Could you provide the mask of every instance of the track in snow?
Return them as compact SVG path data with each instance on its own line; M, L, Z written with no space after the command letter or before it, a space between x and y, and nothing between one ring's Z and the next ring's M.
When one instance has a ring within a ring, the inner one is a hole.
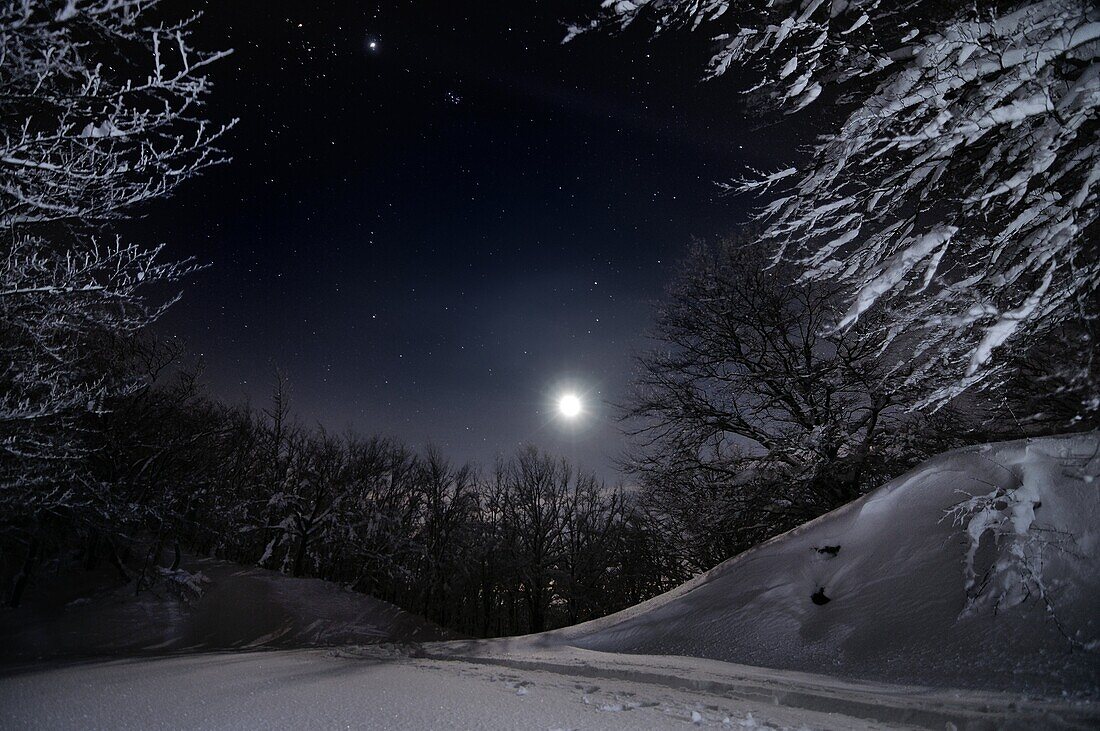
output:
M442 728L489 729L582 729L694 728L853 729L956 728L1092 728L1100 721L1100 711L1094 703L1013 703L1008 697L974 693L956 694L850 683L802 674L782 673L684 658L625 656L579 651L492 657L411 657L389 647L340 650L314 650L219 653L8 668L0 678L0 727L65 729L332 728L411 729Z

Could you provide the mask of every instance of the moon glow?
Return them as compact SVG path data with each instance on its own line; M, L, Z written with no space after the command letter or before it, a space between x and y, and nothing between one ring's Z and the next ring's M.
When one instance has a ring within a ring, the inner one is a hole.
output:
M572 393L562 394L558 401L558 410L561 415L568 419L573 419L580 415L582 408L582 403L579 397Z

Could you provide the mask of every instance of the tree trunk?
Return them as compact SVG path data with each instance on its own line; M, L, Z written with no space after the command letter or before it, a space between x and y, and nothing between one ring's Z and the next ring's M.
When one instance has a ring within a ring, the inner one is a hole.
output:
M481 636L488 637L491 629L491 625L493 604L492 588L483 570L482 587L482 610L483 614Z
M543 605L542 596L543 591L539 590L533 590L528 592L530 626L530 633L538 633L544 631L545 627L545 613Z
M86 545L86 550L84 558L84 570L89 571L94 570L98 563L98 554L99 536L93 531L88 537Z
M295 577L301 577L303 572L308 544L308 537L304 530L300 537L291 574Z
M19 573L15 578L10 598L9 605L13 608L18 607L34 569L36 564L39 547L39 543L37 537L31 539L24 562Z
M111 563L116 569L123 583L127 585L132 578L126 569L122 559L119 555L117 548L112 540L108 540L108 546L110 550L110 557Z

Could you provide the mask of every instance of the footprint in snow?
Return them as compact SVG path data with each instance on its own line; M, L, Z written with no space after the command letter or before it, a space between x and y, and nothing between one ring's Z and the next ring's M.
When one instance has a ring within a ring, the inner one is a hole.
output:
M523 681L516 679L516 680L507 682L506 685L511 688L515 688L516 695L523 696L528 694L528 686L533 684L529 681Z

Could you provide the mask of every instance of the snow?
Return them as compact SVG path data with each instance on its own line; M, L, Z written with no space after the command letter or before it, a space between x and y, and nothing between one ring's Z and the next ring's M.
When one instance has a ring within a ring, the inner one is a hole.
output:
M87 138L101 138L125 136L125 133L117 128L111 120L105 120L100 124L88 123L81 132L80 137Z
M388 645L346 649L215 653L24 668L0 674L0 727L69 729L354 728L389 729L644 729L687 728L833 730L923 728L1086 728L1100 719L1096 706L1068 700L1031 700L1007 694L934 692L924 689L838 681L822 676L766 670L690 658L614 655L579 650L531 651L512 657L414 657Z
M932 687L1007 690L1037 695L1100 698L1100 571L1100 496L1095 478L1100 471L1100 435L1092 434L969 448L939 456L859 500L732 559L679 588L621 613L571 628L517 640L482 643L481 652L511 652L569 646L604 652L686 656L778 669ZM829 601L820 605L810 598L820 590ZM979 504L973 496L996 496Z
M738 5L737 21L717 27L728 39L708 63L706 78L761 66L765 77L750 90L791 114L824 97L839 97L846 119L815 142L810 161L789 179L756 174L723 187L732 191L770 192L755 217L764 227L758 238L806 269L806 279L832 281L851 294L843 325L864 321L867 343L895 346L915 366L906 385L920 389L922 405L941 407L968 388L993 388L1008 371L996 349L1024 349L1046 336L1052 324L1079 320L1079 304L1100 283L1100 265L1087 234L1100 213L1100 145L1093 129L1100 104L1100 13L1095 2L1080 0L1027 0L974 14L958 3L799 0ZM697 0L662 0L658 2L603 5L620 27L645 19L655 34L707 27L712 7ZM1057 380L1078 384L1083 404L1097 400L1087 375L1073 362L1059 365ZM960 317L992 303L997 311L980 317ZM938 243L945 230L957 232Z
M843 36L851 33L858 29L868 22L871 18L864 12L849 28L841 33Z
M167 572L166 581L185 592L166 591L164 584L135 596L133 584L120 586L112 573L93 573L90 578L62 576L35 591L21 608L0 610L0 644L7 659L128 654L201 649L322 646L384 642L419 642L446 639L455 635L383 601L316 579L295 579L276 572L209 559L197 559L184 563L185 571Z
M1039 306L1053 279L1055 268L1052 264L1039 286L1020 307L1001 314L996 323L988 328L979 344L972 354L966 376L973 376L991 358L993 350L1003 345L1024 320L1030 317Z
M0 728L478 728L662 728L691 727L789 729L986 728L1086 728L1100 726L1100 577L1095 569L1100 555L1100 434L1089 434L974 447L941 455L863 498L726 562L673 591L613 616L562 630L512 639L439 641L441 631L386 604L326 584L213 561L192 562L175 580L203 593L191 606L105 594L71 596L54 615L36 623L7 612L0 633L5 648L41 648L44 635L73 648L72 629L79 628L85 650L121 640L103 636L107 624L132 634L125 647L146 653L195 643L205 648L332 643L342 648L215 652L76 663L8 661L0 673ZM154 630L142 630L139 613L153 620Z
M958 231L957 227L948 226L935 229L914 240L906 241L906 248L878 267L872 279L857 291L854 301L837 326L840 330L849 327L884 295L897 287L899 283L903 282L911 270L924 259L936 253L941 257L944 248ZM931 268L925 278L925 282L935 270Z

